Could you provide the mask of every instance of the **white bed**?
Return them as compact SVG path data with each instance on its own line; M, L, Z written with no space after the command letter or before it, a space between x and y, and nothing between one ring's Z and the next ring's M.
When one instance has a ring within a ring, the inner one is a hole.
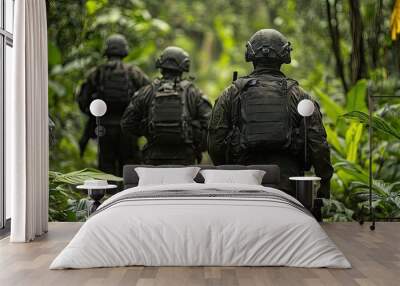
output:
M279 190L262 186L231 184L203 184L194 183L157 186L147 186L131 188L112 196L100 206L98 212L87 221L68 245L51 264L50 269L108 267L135 265L158 266L276 266L350 268L350 263L327 235L316 220L299 206L299 202ZM177 195L164 197L151 196L147 198L145 192L153 194L177 191ZM215 192L241 193L219 197ZM189 195L196 192L203 194L210 194L197 197ZM263 192L259 197L252 196L252 190L256 193Z

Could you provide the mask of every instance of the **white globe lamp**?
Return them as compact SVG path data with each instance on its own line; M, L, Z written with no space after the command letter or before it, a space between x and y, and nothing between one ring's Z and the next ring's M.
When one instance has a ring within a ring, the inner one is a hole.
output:
M297 110L299 114L303 117L308 117L312 115L315 109L315 105L314 104L311 100L307 99L303 99L298 103Z
M92 115L96 117L101 117L105 114L107 110L107 106L105 102L103 100L99 99L96 99L92 101L89 108Z

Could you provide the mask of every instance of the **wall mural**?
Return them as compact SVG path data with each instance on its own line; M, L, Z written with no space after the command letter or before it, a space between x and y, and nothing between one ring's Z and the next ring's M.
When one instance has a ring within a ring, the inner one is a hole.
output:
M88 179L112 180L121 188L122 167L127 164L177 165L210 164L278 164L281 169L280 189L294 196L300 185L292 177L310 175L319 177L317 192L322 211L313 214L327 221L347 221L368 219L369 209L369 122L373 133L372 139L373 207L378 218L400 218L400 94L398 81L400 66L399 49L400 1L381 0L351 1L289 1L171 1L109 1L105 0L65 1L48 0L49 74L49 112L51 116L52 145L50 153L50 219L56 221L76 221L86 219L87 194L74 188ZM368 108L373 111L371 119Z

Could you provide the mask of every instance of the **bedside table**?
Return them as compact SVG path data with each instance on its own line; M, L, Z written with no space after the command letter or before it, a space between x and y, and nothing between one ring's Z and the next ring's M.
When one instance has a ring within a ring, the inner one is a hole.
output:
M101 186L96 186L80 185L76 187L78 189L83 190L81 189L87 190L88 196L89 197L93 200L93 202L90 207L88 205L88 216L97 210L98 206L100 206L101 202L100 201L104 196L107 190L109 189L113 189L117 188L117 185L109 184Z
M313 209L314 197L314 191L313 186L314 182L319 181L322 179L320 177L310 176L299 176L297 177L292 177L288 178L295 183L296 193L296 199L298 199L305 207L311 211Z

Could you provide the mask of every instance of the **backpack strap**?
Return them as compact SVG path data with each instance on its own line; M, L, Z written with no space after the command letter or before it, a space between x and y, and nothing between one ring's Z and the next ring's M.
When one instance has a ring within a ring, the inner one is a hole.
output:
M153 109L154 107L156 94L161 85L161 79L157 78L150 83L150 84L152 88L152 91L150 95L150 105L149 103L148 108L147 112L148 112L147 118L148 124L147 122L148 127L148 131L150 135L152 135L154 130L153 113Z
M192 82L188 80L182 80L179 84L183 91L182 92L181 98L182 104L182 120L183 124L182 128L183 132L188 133L184 135L185 140L191 140L192 136L191 131L190 133L191 115L188 106L188 91L191 86L193 86Z
M236 105L233 106L232 115L233 119L232 121L233 125L233 129L238 128L240 123L241 103L241 99L242 101L241 95L244 89L249 86L250 83L254 84L256 83L256 79L255 78L247 77L242 77L233 82L233 85L236 87L237 91L234 96L237 100Z
M193 84L191 81L187 80L183 80L179 82L180 88L182 88L182 96L183 112L183 117L184 121L185 121L191 118L187 103L187 101L188 91L191 86L193 86Z
M237 89L238 90L237 94L240 94L243 89L244 91L244 89L248 84L250 82L253 80L255 80L254 78L246 77L242 77L233 82L233 84Z
M130 75L129 68L121 61L122 62L118 62L118 64L123 71L128 88L128 94L130 98L133 94L134 88L130 79Z

